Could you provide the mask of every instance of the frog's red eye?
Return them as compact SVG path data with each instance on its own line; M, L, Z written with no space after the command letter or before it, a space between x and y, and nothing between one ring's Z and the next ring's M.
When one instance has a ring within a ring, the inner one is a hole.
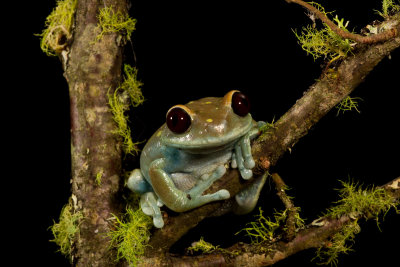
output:
M183 109L178 107L174 108L173 108L167 113L166 122L167 125L170 130L175 133L182 133L184 132L190 127L191 123L191 118L189 114Z
M231 106L232 106L234 112L238 115L243 117L245 116L249 113L250 109L250 103L247 97L247 96L240 92L235 92L232 96Z

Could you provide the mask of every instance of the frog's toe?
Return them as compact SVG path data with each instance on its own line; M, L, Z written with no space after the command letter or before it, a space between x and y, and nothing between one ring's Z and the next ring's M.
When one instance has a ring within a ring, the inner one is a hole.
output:
M162 218L162 216L154 216L153 218L153 222L154 226L158 228L162 228L164 226L164 222Z
M236 156L234 152L232 153L231 164L232 169L233 168L237 168L238 167L236 159Z
M243 168L243 169L240 170L240 173L243 179L247 180L251 178L253 175L252 170Z
M222 189L216 192L216 193L218 196L218 200L226 199L230 198L230 194L228 190L224 189Z
M255 163L254 159L250 156L250 158L245 159L244 164L244 165L247 169L251 169L255 167Z
M149 215L147 216L152 216L154 214L153 210L150 206L142 205L141 208L144 214Z
M213 178L215 177L215 179L219 179L220 178L226 173L226 169L224 165L221 165L217 167L214 172L211 176L216 175Z

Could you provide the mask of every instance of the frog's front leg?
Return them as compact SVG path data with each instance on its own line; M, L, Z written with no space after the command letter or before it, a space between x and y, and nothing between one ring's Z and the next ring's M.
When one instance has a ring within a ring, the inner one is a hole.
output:
M176 187L169 174L165 171L166 165L166 159L157 159L151 163L149 171L150 179L154 190L166 206L177 212L183 212L200 206L213 201L227 199L231 196L228 191L224 189L220 190L215 193L211 194L202 195L204 191L208 189L212 184L216 180L223 176L226 171L225 167L222 165L218 167L205 179L200 179L198 183L192 189L187 192L181 191Z
M237 167L243 179L247 180L251 178L253 174L251 169L255 167L255 162L252 156L251 149L250 141L259 135L259 127L266 123L261 121L259 122L254 122L254 127L246 134L236 143L232 157L232 167L235 168Z

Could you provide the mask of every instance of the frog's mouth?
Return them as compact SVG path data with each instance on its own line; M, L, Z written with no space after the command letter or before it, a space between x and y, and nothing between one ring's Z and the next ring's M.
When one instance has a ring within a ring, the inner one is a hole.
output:
M184 150L190 153L194 153L198 154L209 153L233 147L236 142L243 136L253 127L252 120L245 126L247 127L243 127L238 130L223 133L221 136L208 136L204 135L194 140L192 135L190 132L180 135L170 136L167 134L161 136L162 142L167 145L176 148Z

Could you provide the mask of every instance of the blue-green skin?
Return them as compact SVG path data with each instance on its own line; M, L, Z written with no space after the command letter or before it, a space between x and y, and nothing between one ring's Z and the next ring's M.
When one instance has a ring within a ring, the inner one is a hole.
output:
M143 149L140 159L140 168L133 171L128 180L127 186L133 191L141 194L140 204L144 213L153 217L153 222L156 227L162 228L164 224L160 210L160 207L164 204L173 211L182 212L192 209L213 201L228 199L231 195L227 190L223 189L211 194L202 195L204 191L210 187L212 183L224 175L230 161L232 168L238 168L242 177L247 180L252 177L252 169L255 164L251 154L250 140L259 134L258 128L262 123L257 124L252 118L250 114L242 117L234 113L231 106L231 96L236 91L231 91L222 98L210 97L190 102L184 106L176 105L185 109L191 117L191 126L186 132L179 134L172 132L165 124L157 131L153 135ZM253 210L265 179L252 188L238 194L236 198L240 208L239 213L245 213Z

